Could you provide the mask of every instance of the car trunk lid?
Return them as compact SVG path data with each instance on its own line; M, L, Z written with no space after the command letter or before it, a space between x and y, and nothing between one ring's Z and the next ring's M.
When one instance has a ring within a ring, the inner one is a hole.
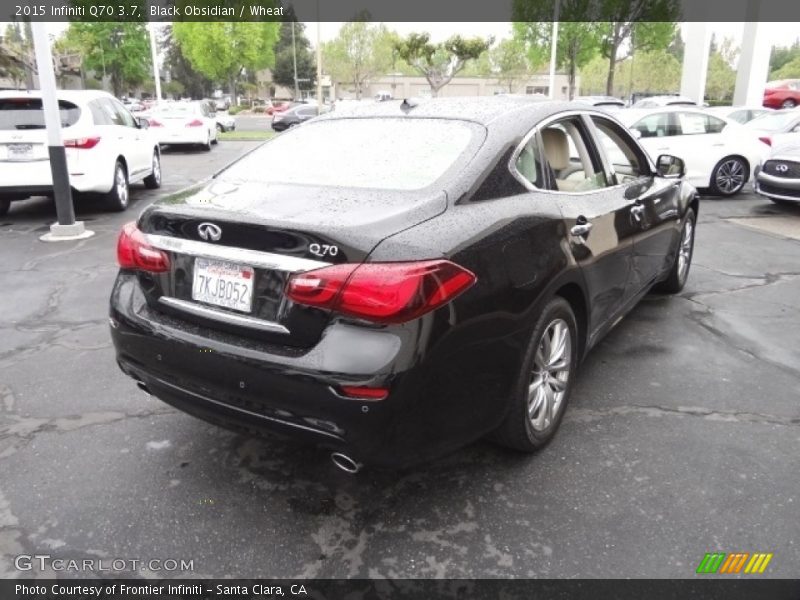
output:
M444 192L426 193L393 192L275 184L234 183L213 180L209 185L196 187L153 205L142 214L139 225L151 244L169 253L171 270L162 274L141 273L140 281L151 306L205 326L290 346L308 347L318 340L330 317L327 311L293 304L283 293L290 274L342 263L360 263L366 260L373 248L386 237L436 216L447 208ZM215 277L239 282L250 289L250 300L232 307L216 305L212 295ZM197 288L207 284L209 276L212 282L210 291Z

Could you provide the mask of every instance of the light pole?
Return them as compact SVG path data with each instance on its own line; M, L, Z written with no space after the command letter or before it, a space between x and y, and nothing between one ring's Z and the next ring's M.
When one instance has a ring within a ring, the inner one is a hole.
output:
M153 65L153 70L155 85L156 103L160 102L162 98L158 60L158 55L155 37L155 23L151 21L148 25L148 29L150 42L151 58Z
M291 22L292 41L293 59L294 81L294 100L297 101L300 95L299 90L297 67L296 47L295 34L295 22L293 19Z
M72 199L66 155L61 132L60 113L56 91L56 84L51 49L44 22L32 22L32 32L45 124L46 128L49 158L57 216L57 223L50 225L50 232L41 237L41 241L56 241L82 239L92 236L93 232L85 230L83 222L76 222Z
M556 0L554 11L554 20L552 26L551 52L549 76L549 99L555 99L555 77L556 65L559 18L560 4L560 0Z

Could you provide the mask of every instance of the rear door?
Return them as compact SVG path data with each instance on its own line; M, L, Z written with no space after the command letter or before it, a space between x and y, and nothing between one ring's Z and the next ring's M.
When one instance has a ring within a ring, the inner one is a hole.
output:
M603 155L609 185L619 190L626 199L633 199L631 213L634 228L633 261L629 280L630 292L634 296L649 286L670 266L674 248L677 243L680 230L679 193L679 180L655 177L643 152L626 130L610 119L599 116L592 116L593 131L598 147Z
M152 150L148 141L149 136L146 131L139 128L133 115L116 99L109 99L116 116L115 126L119 128L126 143L124 154L129 163L129 178L136 179L142 177L144 172L150 170Z
M590 337L606 323L620 313L630 297L630 274L633 255L633 240L638 228L631 213L635 199L626 197L622 188L608 186L600 155L595 147L588 129L590 123L578 115L553 121L540 128L537 135L547 169L547 185L556 196L571 253L582 270L589 295L590 323Z

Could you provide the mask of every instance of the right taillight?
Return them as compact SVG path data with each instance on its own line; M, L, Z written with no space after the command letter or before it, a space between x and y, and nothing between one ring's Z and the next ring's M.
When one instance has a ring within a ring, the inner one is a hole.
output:
M762 136L758 138L759 140L769 146L773 145L772 144L772 141L770 137L768 136Z
M150 127L164 127L163 123L156 119L151 117L152 118L147 118Z
M287 283L287 296L296 303L322 308L381 323L403 323L423 315L449 302L476 282L476 276L466 269L446 260L430 260L415 262L342 264L293 275Z
M117 260L120 267L124 269L138 270L155 273L166 272L170 267L169 257L166 253L148 244L144 235L138 228L135 222L130 222L123 227L120 233L117 244Z

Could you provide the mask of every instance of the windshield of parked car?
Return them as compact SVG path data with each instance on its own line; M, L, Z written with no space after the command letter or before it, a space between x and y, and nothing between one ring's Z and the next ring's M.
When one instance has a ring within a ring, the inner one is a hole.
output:
M14 130L41 129L45 128L44 116L41 99L31 98L2 98L0 102L0 130ZM65 101L59 101L59 109L62 127L68 127L74 125L78 120L81 113L80 108L73 104Z
M468 157L463 156L474 139L485 131L480 126L460 120L395 118L358 118L312 121L274 139L230 167L220 177L226 180L265 183L287 183L326 186L406 190L422 189L432 184L457 163L464 165Z
M745 124L746 127L766 131L781 131L785 129L795 120L800 116L797 112L774 112L761 115Z

